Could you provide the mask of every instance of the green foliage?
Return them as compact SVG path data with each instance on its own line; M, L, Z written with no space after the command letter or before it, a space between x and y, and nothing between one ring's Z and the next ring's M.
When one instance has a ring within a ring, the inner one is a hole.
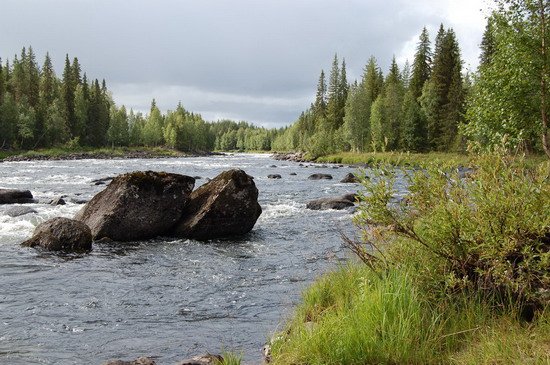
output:
M449 295L458 291L481 293L496 304L503 305L510 303L525 307L546 305L549 299L547 294L550 289L550 217L548 213L550 209L550 164L542 163L533 168L526 167L522 159L496 155L478 157L473 163L475 169L463 178L457 173L447 172L435 167L409 175L409 193L400 201L394 201L395 190L392 178L379 179L375 182L366 182L367 191L356 222L363 228L365 242L382 239L387 242L401 241L392 260L414 262L410 257L425 257L415 264L415 272L419 273L418 282L423 282L434 292Z
M369 270L356 266L343 268L321 279L312 287L304 293L303 302L297 311L296 317L287 331L276 338L272 345L273 364L322 364L399 363L417 364L434 362L432 356L442 329L437 316L416 291L409 276L405 272L391 271L379 277Z
M532 151L545 151L550 157L548 118L549 93L548 72L550 61L548 45L550 41L547 22L550 15L550 6L547 1L523 0L497 1L499 8L488 21L484 38L483 53L478 76L472 89L467 116L468 123L464 127L464 134L474 141L474 146L479 149L489 149L504 142L508 148Z

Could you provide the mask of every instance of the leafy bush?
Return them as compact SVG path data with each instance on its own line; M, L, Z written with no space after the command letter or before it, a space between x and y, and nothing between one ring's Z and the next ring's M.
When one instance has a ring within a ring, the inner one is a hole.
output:
M518 306L525 309L525 316L532 317L534 308L540 308L548 304L550 297L550 165L547 161L532 168L527 168L522 158L492 154L478 157L473 162L473 169L451 172L442 170L435 166L406 175L409 191L402 199L396 200L395 176L390 172L364 184L366 189L356 223L362 230L364 245L355 243L353 247L371 265L412 267L417 276L417 281L436 296L447 296L459 292L480 293L494 304ZM370 254L370 246L380 248L379 255ZM379 247L385 243L391 243L385 248Z

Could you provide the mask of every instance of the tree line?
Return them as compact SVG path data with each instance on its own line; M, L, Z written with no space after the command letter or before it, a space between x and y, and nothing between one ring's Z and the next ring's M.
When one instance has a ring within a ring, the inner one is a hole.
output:
M315 101L301 114L297 122L287 129L274 142L274 148L285 150L305 150L316 156L342 151L358 152L404 150L419 152L455 150L461 147L462 141L458 128L463 119L468 84L462 72L462 63L459 46L454 31L441 26L435 40L435 46L433 51L426 27L421 33L412 67L406 64L401 71L394 57L388 72L384 75L375 57L371 57L365 67L361 80L347 84L345 60L340 64L335 54L327 87L324 70L320 74Z
M3 63L0 58L0 149L25 149L45 148L64 145L72 147L85 146L93 147L116 146L165 146L187 152L204 152L214 150L271 150L271 144L279 131L255 126L249 123L229 121L207 122L198 114L186 111L180 102L174 110L162 113L153 99L149 112L145 115L115 104L104 80L89 80L76 57L71 61L67 54L61 79L56 76L50 55L46 54L42 67L38 66L32 47L22 49L21 54Z
M550 158L548 115L550 109L548 72L550 64L548 46L550 42L547 21L550 11L550 2L546 0L496 0L498 7L488 19L481 46L480 65L474 74L463 71L459 44L453 29L440 26L433 45L425 27L420 34L412 66L407 63L401 70L393 58L388 72L384 75L373 56L366 63L361 80L348 84L346 77L345 60L340 64L335 54L327 84L324 70L319 78L315 100L299 117L295 123L285 129L272 143L275 150L300 150L309 152L313 157L343 151L367 152L374 151L409 151L418 152L441 151L464 151L468 145L481 151L503 145L512 150L538 153L544 151Z
M460 49L455 32L441 25L432 44L426 27L420 34L413 62L400 68L394 58L388 71L384 74L374 56L369 59L360 80L349 83L346 74L346 63L335 55L328 76L321 70L314 101L291 126L280 129L259 128L249 123L229 121L207 122L198 114L186 111L180 102L174 110L161 113L154 100L147 114L116 106L104 80L88 80L76 57L71 62L67 54L62 78L56 76L48 53L42 67L38 67L32 47L24 48L11 62L0 63L0 148L30 149L68 144L72 146L165 146L191 152L217 150L307 151L314 157L342 151L368 152L373 151L463 151L469 146L478 150L492 149L496 144L511 149L537 153L543 151L550 157L550 132L548 124L550 84L548 72L550 65L548 45L550 41L547 20L550 14L550 0L494 0L498 7L488 19L481 46L480 65L475 73L464 72Z

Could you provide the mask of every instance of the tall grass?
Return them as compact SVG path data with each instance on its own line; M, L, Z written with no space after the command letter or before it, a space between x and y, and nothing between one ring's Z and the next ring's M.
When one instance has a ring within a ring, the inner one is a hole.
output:
M362 230L362 241L348 243L365 264L351 264L321 278L304 293L301 304L283 332L274 336L272 351L273 363L279 364L550 364L550 326L548 304L550 297L550 168L549 162L529 164L522 160L496 154L472 159L473 170L465 176L450 172L438 164L411 174L409 184L410 193L402 199L396 199L392 177L385 174L365 184L366 192L355 221Z
M354 264L342 268L323 277L304 293L302 303L285 331L277 336L272 347L273 364L438 364L454 350L461 348L466 338L476 331L480 323L490 318L490 310L479 301L466 300L460 305L450 305L438 307L426 300L415 286L411 276L406 271L390 270L379 275L362 265Z

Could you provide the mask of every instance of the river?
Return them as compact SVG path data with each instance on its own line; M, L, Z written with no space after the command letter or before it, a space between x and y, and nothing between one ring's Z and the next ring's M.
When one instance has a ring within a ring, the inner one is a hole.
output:
M245 362L260 363L262 345L288 318L304 289L319 275L338 266L349 256L340 239L340 231L353 234L350 211L312 211L304 209L306 202L316 198L353 192L360 188L357 184L343 184L338 181L355 168L312 165L305 167L293 162L274 161L267 155L236 154L231 156L155 159L0 162L0 188L29 189L41 203L27 205L38 212L14 218L4 213L9 206L0 206L0 364L99 364L114 358L133 359L140 356L153 356L161 364L171 364L193 355L231 350L243 354ZM38 223L57 216L71 217L83 206L73 201L88 200L106 186L93 184L92 180L138 170L164 171L200 177L197 186L229 168L241 168L255 179L263 212L251 233L243 237L206 243L172 238L160 238L144 242L96 244L90 253L78 255L59 255L21 247L20 243L30 236ZM314 181L306 179L312 173L331 173L335 179ZM66 196L67 205L51 206L45 202L61 195ZM267 174L282 174L281 180L268 179Z

